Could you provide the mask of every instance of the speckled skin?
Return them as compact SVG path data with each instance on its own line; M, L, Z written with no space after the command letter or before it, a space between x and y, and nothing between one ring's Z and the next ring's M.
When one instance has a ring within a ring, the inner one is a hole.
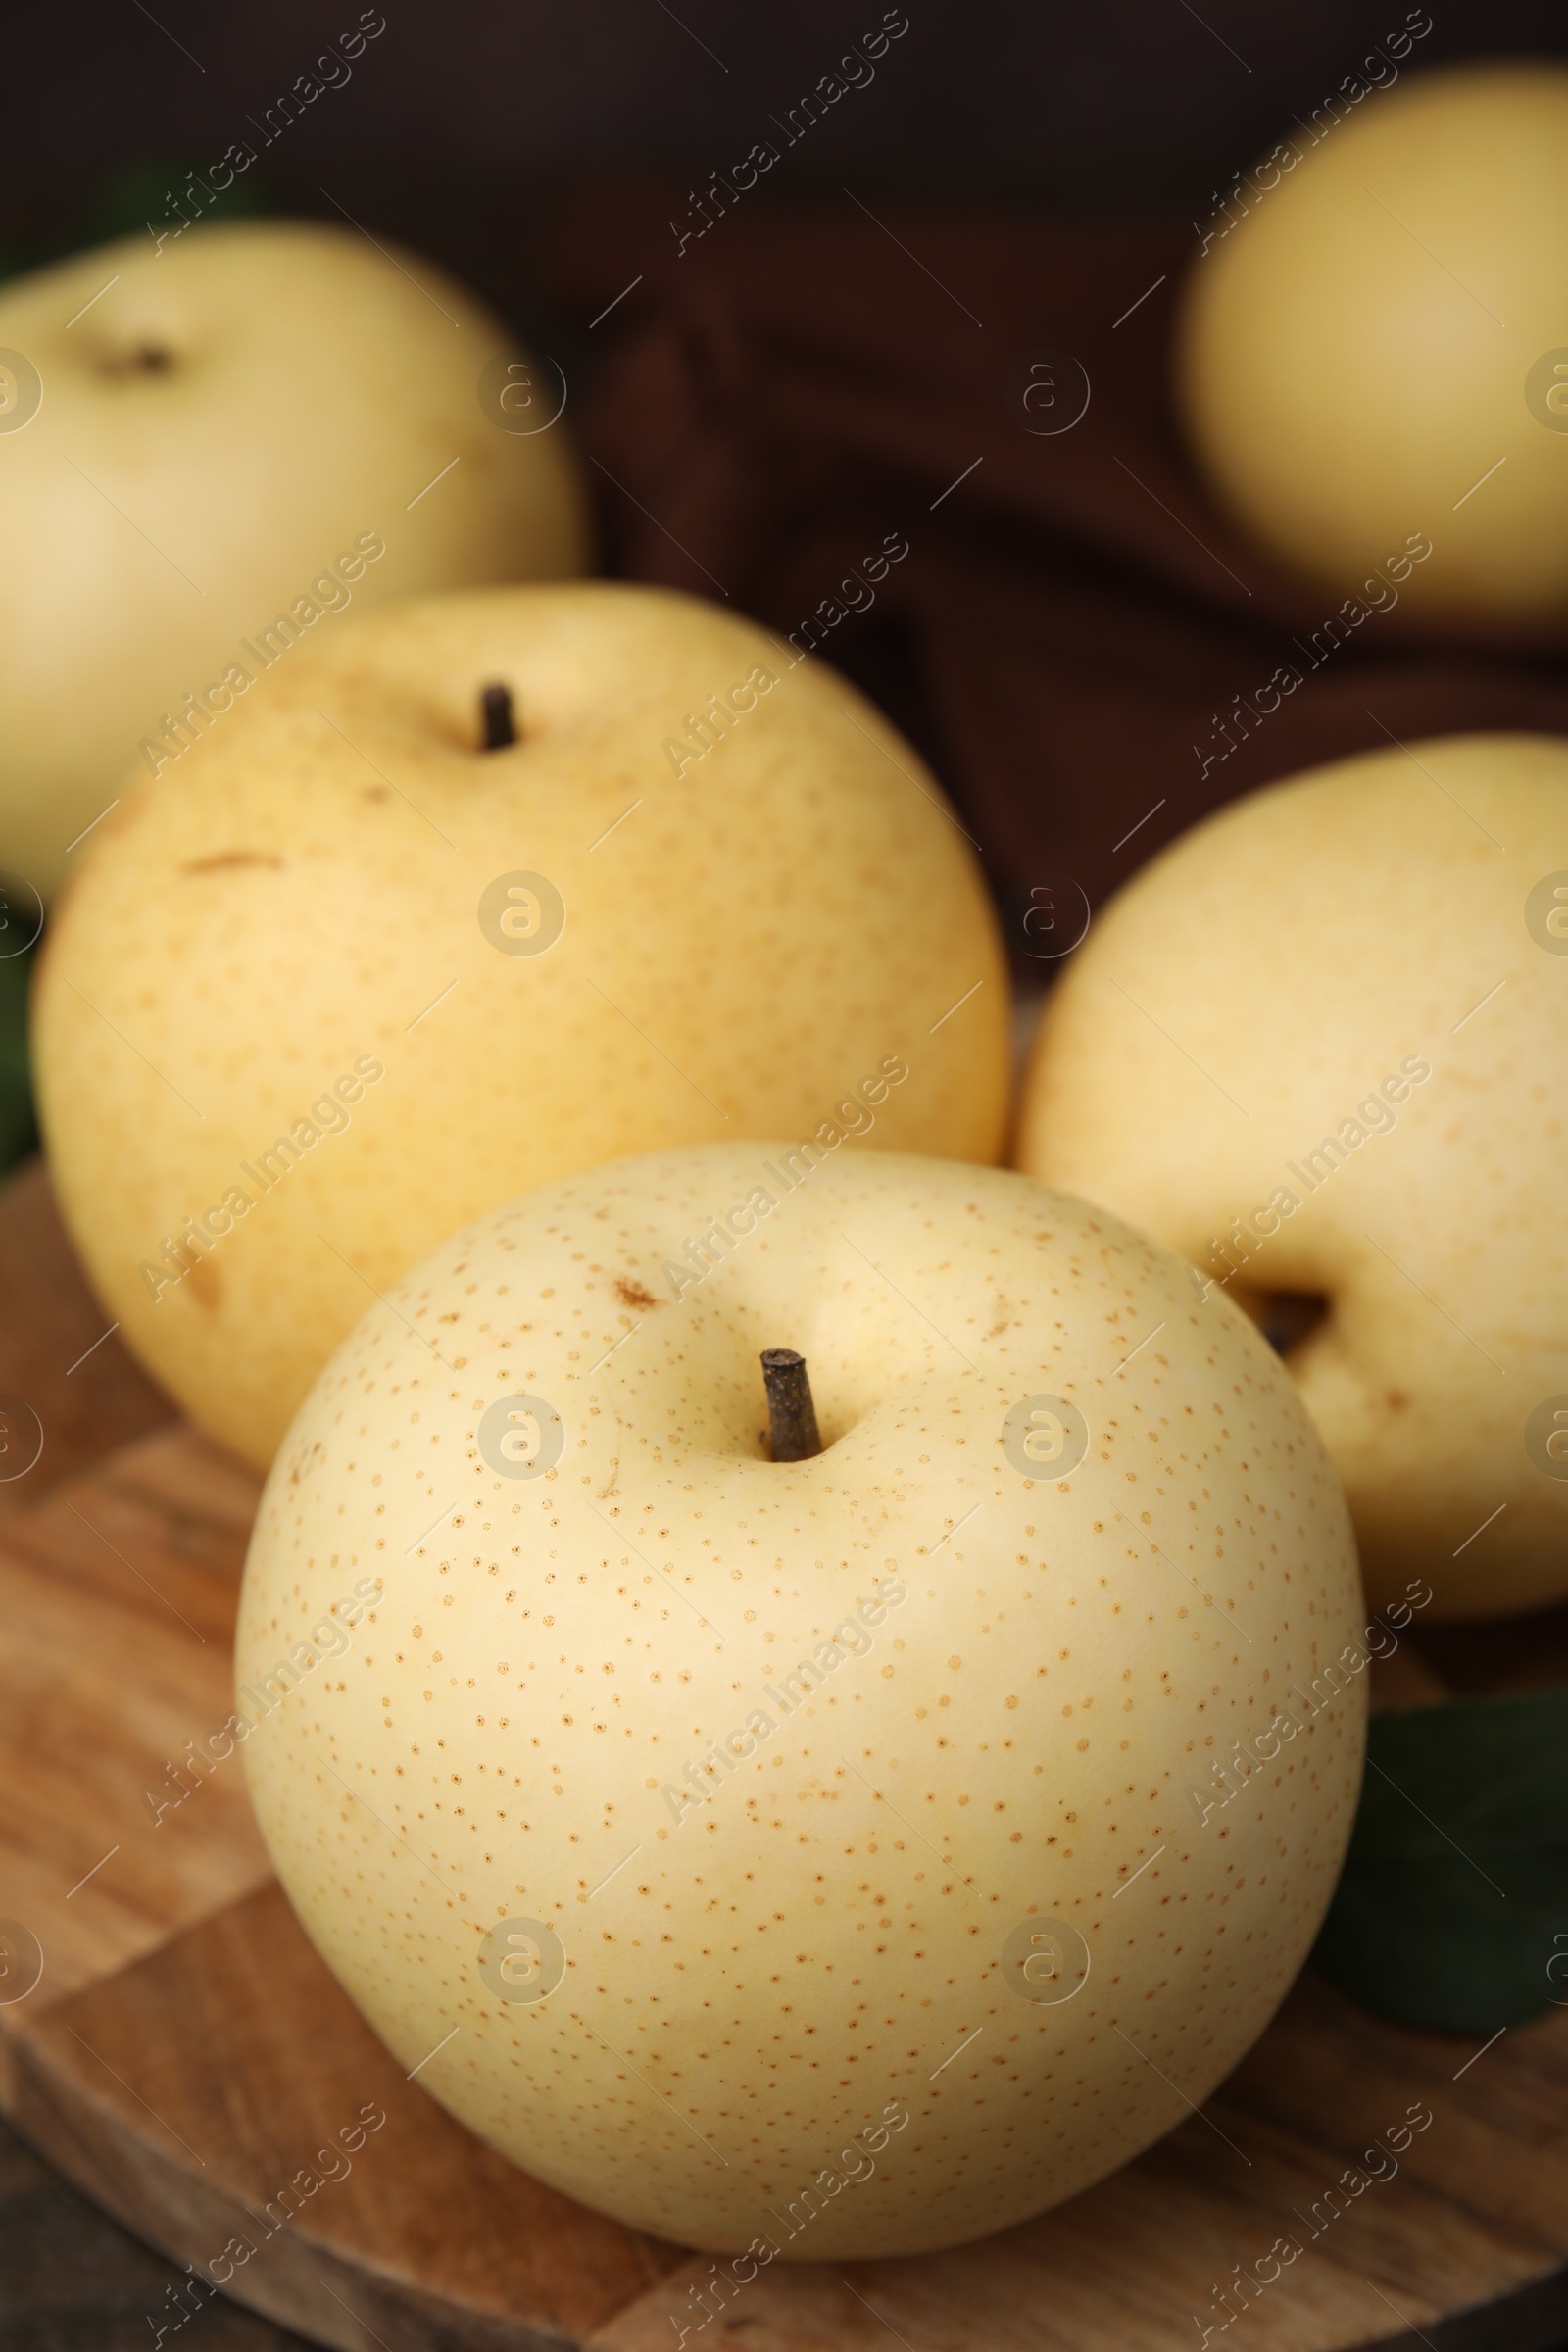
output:
M1279 1290L1325 1294L1331 1313L1288 1357L1348 1491L1373 1605L1422 1576L1436 1589L1431 1614L1459 1617L1523 1611L1568 1595L1568 1484L1544 1474L1527 1455L1524 1427L1533 1407L1568 1388L1568 1160L1563 1089L1568 1063L1568 956L1547 952L1526 927L1526 900L1541 878L1568 870L1568 746L1553 738L1476 737L1430 740L1323 767L1242 800L1180 838L1104 909L1047 1008L1028 1078L1018 1157L1042 1178L1103 1200L1224 1278L1216 1243L1282 1186L1299 1201L1262 1245L1232 1252L1243 1304ZM1303 1160L1410 1056L1432 1071L1312 1190Z
M480 408L479 375L494 355L522 356L506 326L420 255L377 247L350 225L273 220L189 227L158 250L146 232L12 280L0 290L0 346L21 350L38 369L45 392L34 420L5 436L0 484L0 867L52 896L68 870L68 846L109 805L139 749L187 694L200 697L241 651L365 533L379 533L386 551L350 585L355 609L466 584L570 575L588 564L587 512L568 419L529 437L502 430ZM342 609L309 624L312 634L340 628Z
M757 626L674 593L589 583L482 592L377 612L298 650L184 760L115 811L53 925L36 1004L42 1118L65 1214L111 1317L195 1419L264 1468L318 1370L371 1300L440 1239L481 1210L565 1171L663 1144L749 1133L811 1134L858 1090L842 1122L872 1143L991 1160L1002 1152L1007 1077L1007 990L995 924L967 844L911 749L840 676L811 660L793 668ZM495 878L542 871L564 899L565 929L545 954L504 954L479 925L479 901ZM309 1146L270 1191L242 1171L368 1055L385 1068L337 1131ZM762 666L779 681L678 776L662 746L683 737L685 716ZM176 1285L137 1271L236 1183L253 1200ZM493 679L513 687L522 739L504 751L478 752L478 693ZM862 1083L891 1057L908 1071L870 1107Z
M539 2177L646 2230L717 2250L764 2237L787 2260L930 2249L1003 2227L1095 2181L1202 2102L1262 2028L1300 1963L1335 1882L1360 1780L1365 1676L1353 1670L1309 1713L1309 1682L1360 1627L1354 1547L1341 1493L1290 1381L1248 1320L1166 1251L1103 1213L1010 1173L875 1152L827 1159L788 1193L765 1172L783 1147L741 1143L656 1154L553 1184L453 1236L365 1319L322 1375L270 1473L246 1570L236 1653L240 1696L361 1579L383 1588L341 1654L305 1673L243 1741L249 1783L275 1864L310 1936L402 2063L466 2123ZM772 1344L806 1353L826 1450L800 1465L766 1458L760 1348ZM1044 1391L1077 1404L1090 1432L1081 1466L1060 1482L1021 1474L1002 1449L1008 1408ZM513 1917L541 1921L564 1944L565 1975L536 2005L495 1997L480 1969L481 1938ZM564 1431L556 1465L532 1480L496 1476L475 1438L487 1407L519 1393L555 1406ZM1008 1934L1054 1918L1082 1936L1089 1964L1060 1969L1071 1998L1039 2003L1004 1976ZM760 1185L778 1204L678 1301L667 1271L689 1233ZM1301 1724L1206 1817L1214 1763L1294 1706ZM708 1753L757 1707L773 1723L731 1769ZM845 1620L881 1583L884 1613L863 1646ZM679 1804L684 1768L707 1757L710 1794Z

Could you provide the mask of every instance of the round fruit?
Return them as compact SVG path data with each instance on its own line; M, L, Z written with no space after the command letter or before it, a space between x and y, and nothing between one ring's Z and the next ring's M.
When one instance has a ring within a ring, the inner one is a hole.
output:
M0 290L0 516L8 560L0 578L0 866L50 898L66 874L69 851L113 800L128 767L157 772L301 640L337 631L344 610L471 582L557 577L585 568L586 508L565 425L523 434L489 381L514 364L543 417L555 399L553 371L527 363L502 323L420 256L384 251L356 230L292 221L203 226L156 248L137 236L15 279Z
M1190 437L1221 499L1267 548L1333 596L1472 628L1560 634L1568 602L1568 68L1533 62L1451 68L1392 90L1372 90L1291 133L1243 196L1217 216L1188 278L1177 375Z
M842 1134L983 1159L1001 1152L1007 1088L1007 996L996 925L966 841L913 752L843 679L711 605L647 588L575 584L480 592L372 612L304 646L182 760L107 818L50 931L35 1005L40 1107L60 1200L86 1265L124 1336L200 1424L264 1467L320 1365L377 1294L447 1233L479 1211L559 1174L661 1144L749 1133ZM486 750L486 703L518 739Z
M759 2260L831 2260L930 2250L1007 2226L1090 2184L1191 2113L1258 2034L1301 1963L1334 1886L1359 1786L1365 1690L1355 1558L1342 1494L1290 1381L1249 1321L1157 1244L1019 1175L894 1154L803 1152L780 1141L667 1152L553 1183L450 1238L369 1313L327 1367L291 1431L265 1492L242 1589L235 1721L258 1814L282 1882L318 1950L402 2064L470 2128L546 2181L642 2230ZM760 1353L775 1347L804 1354L824 1451L770 1459ZM731 1241L700 1277L684 1239L719 1216Z
M1414 1575L1432 1580L1435 1615L1460 1617L1529 1610L1568 1596L1568 1245L1561 1211L1568 1166L1560 1079L1568 1063L1568 743L1522 735L1431 740L1337 762L1242 799L1187 833L1110 902L1048 1005L1027 1082L1019 1158L1042 1178L1103 1201L1172 1244L1275 1329L1349 1495L1370 1600L1378 1606Z

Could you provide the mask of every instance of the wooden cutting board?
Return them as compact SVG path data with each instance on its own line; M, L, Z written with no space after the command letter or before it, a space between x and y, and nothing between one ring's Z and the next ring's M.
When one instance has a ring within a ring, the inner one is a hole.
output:
M0 1471L23 1464L41 1430L37 1462L0 1484L0 2106L24 2135L128 2227L209 2280L317 2340L357 2352L673 2351L733 2340L745 2352L1157 2352L1236 2336L1257 2352L1305 2352L1404 2342L1529 2352L1568 2334L1568 2010L1508 2032L1489 2047L1387 2026L1307 1973L1263 2039L1202 2111L1108 2182L1038 2221L945 2256L840 2266L773 2266L721 2305L701 2298L709 2259L630 2232L538 2184L482 2147L404 2076L315 1957L270 1871L234 1762L157 1816L145 1793L176 1794L166 1769L229 1708L228 1642L257 1481L182 1424L124 1353L81 1283L38 1169L0 1189ZM1474 1688L1568 1675L1568 1613L1512 1633L1437 1641ZM1389 2178L1309 2237L1313 2203L1416 2101L1433 2117ZM1251 2273L1283 2234L1305 2249L1226 2330L1215 2296L1238 2267ZM195 2319L216 2289L192 2282L188 2301L149 2312L149 2342Z

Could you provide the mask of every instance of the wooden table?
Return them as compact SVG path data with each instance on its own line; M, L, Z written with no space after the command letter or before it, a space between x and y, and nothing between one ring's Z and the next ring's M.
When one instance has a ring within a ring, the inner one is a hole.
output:
M127 1358L83 1286L36 1165L0 1189L0 1388L18 1428L42 1427L40 1459L0 1491L0 1917L7 1921L0 2007L0 2107L20 2133L127 2228L208 2279L233 2239L256 2247L228 2279L229 2292L319 2342L360 2352L675 2352L709 2263L577 2207L488 2152L401 2073L312 1952L272 1878L235 1764L156 1820L145 1792L230 1705L228 1643L257 1482L186 1426ZM1533 2352L1568 2335L1568 2011L1514 2030L1478 2059L1466 2042L1388 2026L1307 1973L1267 2034L1203 2111L1109 2181L1038 2221L948 2255L856 2265L772 2267L687 2338L761 2352L1155 2352L1235 2338L1252 2352L1315 2352L1402 2341ZM1222 2334L1213 2290L1259 2258L1414 2100L1433 2112L1394 2179L1369 2190ZM342 2178L314 2190L286 2225L257 2219L341 2125L369 2105L386 2115ZM1490 1688L1540 1671L1540 1635L1447 1643ZM147 2312L149 2344L181 2317L166 2282ZM224 2312L212 2286L191 2283L185 2324Z

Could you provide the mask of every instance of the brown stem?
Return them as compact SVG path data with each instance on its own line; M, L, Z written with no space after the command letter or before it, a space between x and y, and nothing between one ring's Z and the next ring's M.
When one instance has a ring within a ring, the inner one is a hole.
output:
M809 1459L822 1451L806 1362L801 1354L789 1348L776 1348L763 1350L760 1357L769 1412L772 1460L778 1463Z
M483 733L483 749L488 752L511 746L517 739L511 691L506 685L498 683L484 686L481 696L481 713Z

